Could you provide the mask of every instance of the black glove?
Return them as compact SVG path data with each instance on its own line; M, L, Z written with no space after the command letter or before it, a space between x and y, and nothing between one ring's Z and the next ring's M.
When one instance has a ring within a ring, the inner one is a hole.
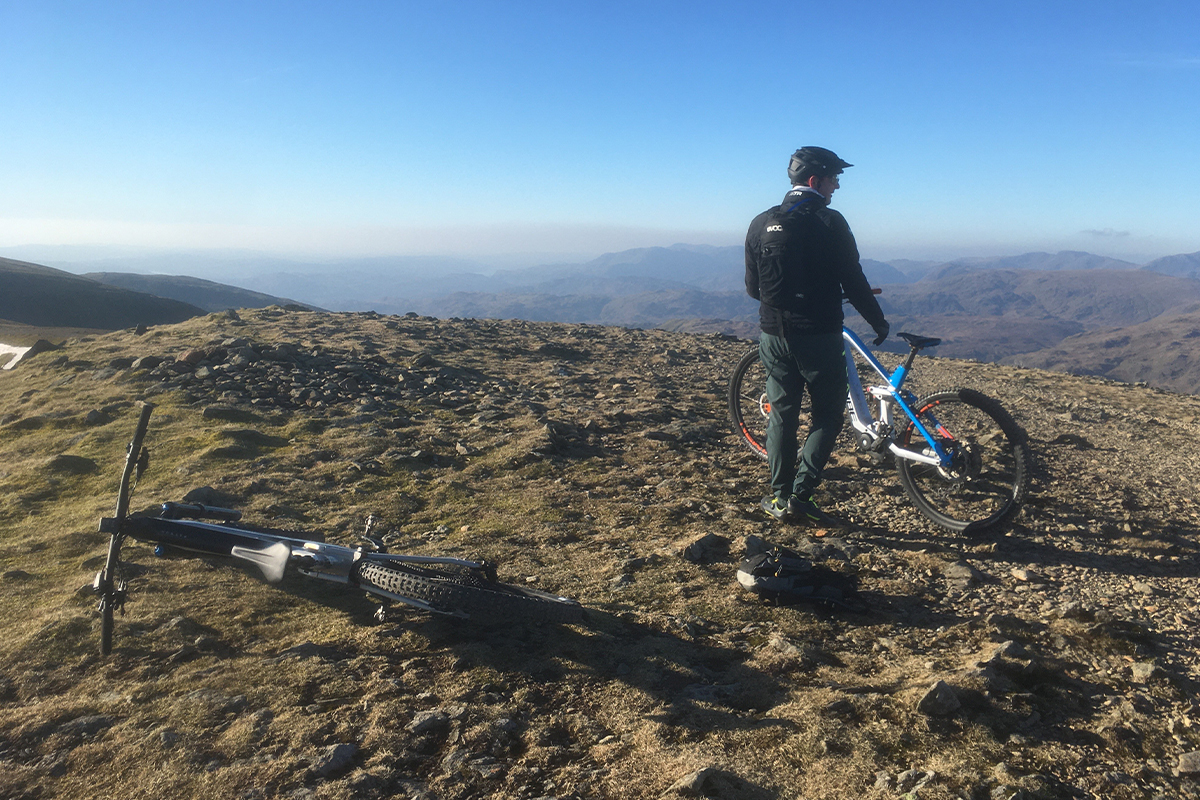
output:
M879 326L873 326L876 337L873 342L874 346L880 346L886 339L890 331L890 324L885 320Z

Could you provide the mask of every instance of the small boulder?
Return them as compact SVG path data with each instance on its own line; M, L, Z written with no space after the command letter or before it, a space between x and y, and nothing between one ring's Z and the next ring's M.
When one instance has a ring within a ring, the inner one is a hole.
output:
M682 777L671 786L668 791L681 795L697 797L705 795L707 784L716 775L717 770L710 768L703 768Z
M692 542L684 548L681 553L682 558L692 563L705 564L725 559L728 555L729 551L730 540L717 534L709 533Z
M201 362L207 355L206 351L197 348L193 348L182 352L177 356L176 360L193 366Z
M137 358L131 363L131 368L135 370L151 370L162 364L164 359L158 356L150 355Z
M91 459L81 456L65 454L60 454L51 458L46 462L45 466L48 471L59 474L78 475L91 473L98 470L98 464Z
M80 740L92 738L116 723L116 718L104 715L87 715L64 723L55 728L55 733L74 740Z
M961 702L957 694L951 686L942 680L937 680L917 704L918 711L929 716L948 716L961 709Z
M966 560L961 559L943 568L942 573L947 580L964 588L973 587L982 582L983 575Z
M351 766L358 752L358 746L351 743L341 743L328 746L317 755L309 769L309 774L319 778L327 778L345 771Z
M1055 613L1062 619L1071 619L1087 621L1093 618L1093 612L1077 600L1067 600L1060 605L1055 609Z
M1145 661L1143 662L1136 662L1130 666L1131 677L1136 681L1141 683L1145 683L1162 676L1163 672L1159 666L1153 661Z
M419 711L410 723L406 726L408 731L416 735L437 734L445 731L449 727L450 718L448 714L441 710Z
M39 339L20 357L23 361L41 353L60 349L62 345L55 345L47 340L43 339Z

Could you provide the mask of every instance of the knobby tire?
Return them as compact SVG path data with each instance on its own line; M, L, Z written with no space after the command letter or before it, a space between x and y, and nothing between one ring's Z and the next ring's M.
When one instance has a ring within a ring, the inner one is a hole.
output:
M114 517L115 530L111 535L100 587L101 600L100 604L101 632L100 652L104 657L111 654L114 629L114 612L119 590L117 574L119 563L121 541L120 526L127 513L131 494L130 483L143 450L142 445L154 407L153 403L143 402L133 438L128 446L124 468L119 482L118 495Z
M357 579L361 588L374 587L390 593L423 601L439 611L466 617L470 620L501 623L517 620L547 623L572 623L582 620L583 609L576 601L530 588L518 587L488 580L474 571L463 569L436 569L409 564L366 562L358 567Z
M954 532L973 532L991 527L1005 520L1020 508L1029 489L1032 459L1025 432L998 401L971 389L955 388L936 392L920 400L914 407L921 422L940 444L951 452L954 462L948 467L942 468L900 458L896 459L900 481L908 497L925 516L939 526ZM907 449L926 451L927 443L911 421L898 438L898 444Z
M756 455L765 460L767 456L766 445L766 431L769 408L765 397L766 372L759 358L759 350L755 347L742 356L731 374L727 393L729 415L734 435Z
M727 392L728 413L733 434L756 455L765 461L768 457L766 446L770 407L766 397L766 370L761 362L757 345L741 357L731 375ZM804 390L799 413L798 430L805 434L811 427L811 400L808 392ZM839 447L852 447L853 443L850 429L847 424L839 435Z
M112 650L114 626L114 611L111 603L106 599L101 608L101 630L100 653L105 656L110 655Z

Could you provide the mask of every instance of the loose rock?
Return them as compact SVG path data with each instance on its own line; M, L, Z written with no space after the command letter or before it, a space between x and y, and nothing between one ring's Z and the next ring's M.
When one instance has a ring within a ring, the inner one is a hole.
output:
M310 774L319 778L327 778L342 772L349 768L358 752L358 745L350 743L342 743L328 746L317 755L309 769Z
M917 710L929 716L947 716L954 713L961 708L961 702L957 694L951 686L943 681L939 680L933 685L917 704Z

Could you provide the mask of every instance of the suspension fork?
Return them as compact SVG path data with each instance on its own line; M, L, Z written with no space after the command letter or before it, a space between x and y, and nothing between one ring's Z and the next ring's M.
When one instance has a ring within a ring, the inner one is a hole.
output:
M861 380L859 376L850 341L844 344L844 356L847 374L848 391L847 404L850 413L851 423L855 430L861 433L868 430L870 426L874 421Z

